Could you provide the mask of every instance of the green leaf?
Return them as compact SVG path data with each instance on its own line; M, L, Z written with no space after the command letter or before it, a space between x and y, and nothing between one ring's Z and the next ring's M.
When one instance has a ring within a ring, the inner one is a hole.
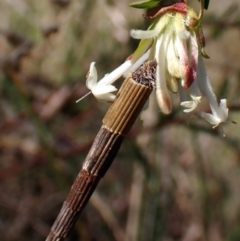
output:
M135 2L128 5L135 8L146 9L152 8L158 5L162 0L144 0L146 1Z

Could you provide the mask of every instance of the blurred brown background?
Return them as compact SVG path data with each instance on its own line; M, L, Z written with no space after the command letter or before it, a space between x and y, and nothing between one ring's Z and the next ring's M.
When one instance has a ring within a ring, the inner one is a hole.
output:
M76 105L75 101L87 92L85 85L85 77L91 62L95 60L100 77L112 70L125 60L136 48L138 41L130 39L129 32L131 28L147 29L148 23L141 17L142 11L128 8L129 0L79 0L0 0L0 167L0 241L37 241L44 240L55 218L99 128L109 104L97 102L91 95ZM158 122L150 128L144 129L139 119L125 141L115 161L95 192L68 240L137 241L240 241L240 124L236 125L229 123L224 126L225 139L220 129L212 130L210 126L202 120L188 119L179 106L177 96L176 103L173 113L168 116L162 116L160 112L155 113ZM207 43L206 50L211 58L205 61L210 78L218 98L227 98L230 111L230 119L240 123L240 1L211 0L209 10L205 13L203 26ZM199 2L192 0L193 5L197 7Z

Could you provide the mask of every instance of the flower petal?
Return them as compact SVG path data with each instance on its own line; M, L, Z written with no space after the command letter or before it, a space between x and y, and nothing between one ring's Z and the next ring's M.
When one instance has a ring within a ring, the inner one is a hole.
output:
M202 112L201 111L200 116L208 122L213 125L213 128L217 127L221 122L221 120L214 115L209 113Z
M180 78L182 77L181 72L180 66L180 62L177 56L176 56L174 44L174 40L172 39L171 39L167 48L166 54L167 62L167 69L170 75L174 76L176 78Z
M168 44L169 38L168 36L163 36L162 34L156 42L156 48L155 57L158 64L157 66L156 77L156 96L158 104L161 110L164 114L170 114L172 110L172 104L166 81L166 70L165 72L166 59L165 50Z
M97 86L96 84L92 90L92 94L99 100L104 101L113 101L115 97L116 96L111 93L112 92L117 91L117 88L112 85L101 85L97 84Z
M196 77L197 72L196 67L198 53L198 49L196 49L195 45L192 44L196 42L196 40L195 36L189 35L189 37L186 36L188 36L188 32L187 30L183 31L187 33L184 34L182 31L177 34L175 42L176 49L178 53L181 75L183 80L182 85L185 88L189 88L193 82Z
M225 99L221 99L220 102L220 107L225 115L225 119L226 118L228 117L228 113L229 109L227 107L227 100Z
M192 100L193 101L185 101L180 103L182 104L179 104L187 109L182 110L186 113L192 112L192 111L196 109L196 108L200 102L201 98L201 96L195 97L196 96L191 96Z
M87 88L91 90L97 82L98 74L97 76L97 71L95 66L95 62L93 62L90 64L90 68L87 76L86 83Z

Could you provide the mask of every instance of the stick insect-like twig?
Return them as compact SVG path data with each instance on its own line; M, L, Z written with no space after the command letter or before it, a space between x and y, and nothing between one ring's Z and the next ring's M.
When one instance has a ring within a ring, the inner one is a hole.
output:
M149 96L155 84L157 62L154 60L145 63L137 70L130 74L123 83L113 103L110 107L103 120L103 124L98 133L76 179L73 184L69 193L61 208L60 212L57 217L46 240L47 241L63 241L68 235L75 223L82 210L83 210L102 177L103 177L113 161L121 145L124 138L127 134L141 111Z

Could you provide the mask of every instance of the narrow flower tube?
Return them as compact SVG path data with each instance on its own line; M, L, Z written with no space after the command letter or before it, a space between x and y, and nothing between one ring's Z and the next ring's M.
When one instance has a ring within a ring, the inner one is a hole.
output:
M131 60L128 60L126 61L116 69L109 74L105 75L101 80L99 80L98 84L101 85L111 84L113 83L125 73L133 64Z
M216 127L217 126L221 123L225 122L227 120L228 116L228 112L227 103L226 99L222 99L219 106L215 95L213 91L208 77L206 71L203 61L202 57L200 56L199 55L198 73L197 80L199 88L202 94L202 95L206 96L209 102L209 105L211 109L212 113L213 114L205 113L201 113L201 116Z
M128 72L132 72L138 69L145 61L149 59L150 50L149 50L141 56L136 62L132 64L131 68L130 68L125 72L123 76L125 77L130 73Z
M168 37L162 36L161 37L157 42L156 45L156 49L155 58L158 64L157 68L156 77L156 96L158 104L161 110L164 114L168 114L171 113L172 108L172 104L168 88L167 87L166 76L165 71L166 59L164 55L164 49L168 43ZM161 43L165 41L165 46Z

